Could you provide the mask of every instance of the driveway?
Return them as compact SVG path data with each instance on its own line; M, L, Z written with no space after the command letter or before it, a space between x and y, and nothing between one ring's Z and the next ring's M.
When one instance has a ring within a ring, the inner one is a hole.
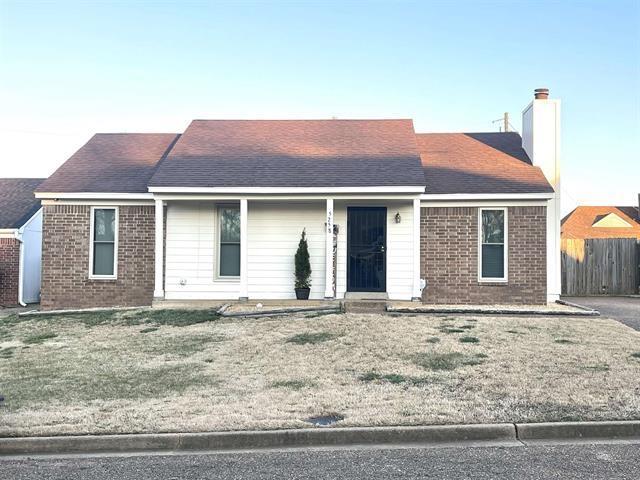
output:
M563 297L561 299L574 303L592 308L598 310L603 316L615 319L636 330L640 331L640 297L621 297L594 296L590 297Z

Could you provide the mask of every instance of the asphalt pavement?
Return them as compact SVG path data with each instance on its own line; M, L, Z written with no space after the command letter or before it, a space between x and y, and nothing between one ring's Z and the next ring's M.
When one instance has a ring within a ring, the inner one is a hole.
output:
M602 316L615 319L636 330L640 331L640 296L630 297L597 296L587 297L564 297L563 295L562 299L570 302L598 310Z
M360 448L312 449L176 455L154 455L86 457L82 456L0 459L0 478L17 480L28 479L155 480L190 479L253 479L369 479L509 479L640 479L640 443L590 444L589 443L556 445L425 448Z

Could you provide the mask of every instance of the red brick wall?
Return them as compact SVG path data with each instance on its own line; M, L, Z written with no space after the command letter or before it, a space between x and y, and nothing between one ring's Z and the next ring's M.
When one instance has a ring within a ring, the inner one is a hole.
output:
M154 281L154 206L119 206L117 280L92 280L88 278L89 272L90 207L82 205L45 205L44 210L43 226L42 281L41 309L84 308L106 306L129 306L150 305L152 301Z
M0 238L0 305L5 306L14 306L18 304L19 265L19 260L20 244L16 238Z
M421 275L428 282L422 297L425 303L450 304L542 304L546 303L546 206L525 206L508 208L508 283L478 283L478 207L430 207L421 209Z

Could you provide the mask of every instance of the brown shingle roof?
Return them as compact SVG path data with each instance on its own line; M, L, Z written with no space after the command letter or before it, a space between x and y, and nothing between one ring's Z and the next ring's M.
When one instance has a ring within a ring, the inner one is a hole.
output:
M561 235L562 239L612 238L636 238L640 239L640 219L637 207L595 206L580 206L575 209L562 220ZM593 224L612 212L632 226L630 227L594 227Z
M194 120L159 167L148 185L156 187L342 187L377 186L423 186L424 182L412 120Z
M0 178L0 228L20 228L40 207L40 201L35 198L34 193L35 188L45 180L38 178Z
M178 134L107 133L95 135L48 178L36 191L41 192L118 192L135 193L148 192L147 185L157 165L179 136Z
M491 193L538 193L553 192L552 188L539 168L532 166L531 161L521 146L521 136L514 132L500 133L437 133L417 134L417 141L425 174L427 194L443 194L466 193L472 194Z

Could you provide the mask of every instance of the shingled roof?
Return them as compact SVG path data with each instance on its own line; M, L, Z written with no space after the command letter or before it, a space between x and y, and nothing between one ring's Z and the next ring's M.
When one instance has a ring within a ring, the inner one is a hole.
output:
M45 180L40 178L0 178L0 228L6 229L20 228L40 208L40 201L35 198L33 190Z
M521 137L516 133L441 133L415 134L411 120L194 120L183 134L96 134L35 191L43 193L143 193L154 187L197 188L222 187L425 187L428 194L548 193L553 191L540 169L534 166L521 146Z
M562 220L561 235L563 239L615 238L636 238L640 239L640 216L637 207L627 206L578 206ZM611 214L614 214L630 226L611 227L594 226L594 224Z
M417 141L425 177L427 194L435 194L536 193L554 192L539 167L534 167L521 145L522 141L520 135L514 132L494 133L435 133L417 134Z
M163 158L179 136L177 134L121 133L103 133L95 135L38 187L37 192L63 193L68 192L137 193L148 192L148 182L154 172L159 161Z
M150 187L351 187L377 186L424 186L424 181L412 121L408 120L194 120L159 167L149 183Z

